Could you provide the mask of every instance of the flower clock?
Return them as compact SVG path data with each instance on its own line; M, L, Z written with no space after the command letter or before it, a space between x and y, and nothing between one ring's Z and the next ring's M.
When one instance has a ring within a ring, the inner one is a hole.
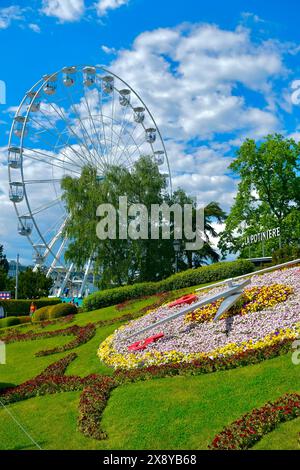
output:
M261 275L252 276L251 283L237 303L217 321L212 321L223 299L194 310L184 316L180 316L152 330L151 334L158 339L149 342L147 333L141 334L137 338L142 347L132 348L132 335L146 327L177 312L185 306L180 302L173 302L160 307L118 329L101 344L98 351L100 360L117 369L133 369L171 364L212 363L217 368L227 360L231 362L234 358L237 364L244 363L245 356L250 354L252 361L254 356L264 359L266 353L270 358L270 350L276 350L279 354L281 345L286 346L300 335L300 275L299 268L292 268ZM218 294L223 288L217 288L209 290L209 295ZM193 302L201 301L201 296L193 296ZM208 296L206 291L202 296Z

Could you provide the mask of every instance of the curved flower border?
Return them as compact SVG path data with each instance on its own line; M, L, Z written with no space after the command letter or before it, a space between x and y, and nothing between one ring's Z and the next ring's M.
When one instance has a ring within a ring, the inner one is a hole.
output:
M294 419L300 416L300 395L296 393L287 393L274 402L269 402L260 408L254 409L226 427L220 433L216 435L209 447L212 450L245 450L250 448L265 435L275 429L278 424Z
M114 341L114 334L111 335L102 342L98 350L98 357L106 364L116 369L133 369L145 367L172 364L192 363L195 361L216 361L220 358L227 358L231 356L242 355L250 351L255 351L260 352L265 348L279 345L287 341L291 342L298 338L300 334L300 326L298 323L294 328L290 328L276 331L260 340L255 342L251 339L238 345L234 343L229 344L223 347L218 348L208 353L192 353L186 354L182 352L174 350L164 352L152 351L137 355L133 353L120 354L115 350L113 345Z

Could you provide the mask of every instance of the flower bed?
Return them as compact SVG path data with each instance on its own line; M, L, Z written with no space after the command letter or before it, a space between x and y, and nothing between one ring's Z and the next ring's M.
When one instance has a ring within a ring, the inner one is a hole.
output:
M286 394L274 402L269 402L261 408L255 409L241 417L226 428L214 438L209 448L217 450L242 450L250 448L266 434L272 431L279 423L294 419L300 416L300 395L295 393L293 394Z
M79 429L85 436L100 440L107 438L107 434L100 426L102 414L109 398L111 392L117 385L116 381L110 377L105 376L100 378L98 382L92 386L89 386L84 389L80 397L79 410L78 425Z
M300 314L300 268L289 268L281 271L277 271L260 276L253 276L248 295L248 301L240 313L228 318L221 319L216 322L206 321L201 323L195 322L189 322L182 316L151 330L151 334L163 332L165 336L155 343L149 344L145 351L128 352L128 348L133 341L129 336L143 328L176 312L183 307L170 308L164 305L142 317L120 328L100 345L98 352L99 358L111 367L127 369L173 363L182 363L209 359L214 360L221 356L229 356L251 350L261 351L266 347L279 345L287 341L291 342L299 336ZM144 340L149 333L138 335L135 339ZM219 292L224 288L210 290L211 294ZM270 298L266 295L271 292ZM253 293L257 295L256 300Z
M289 295L293 293L293 289L292 287L280 284L273 284L269 286L256 286L246 289L243 296L239 300L236 306L233 307L224 314L223 314L221 318L228 318L235 315L245 315L249 313L259 312L260 311L274 306L281 302L286 301ZM219 300L191 312L185 316L185 322L194 322L203 323L207 321L213 321L219 307L224 299L219 299Z

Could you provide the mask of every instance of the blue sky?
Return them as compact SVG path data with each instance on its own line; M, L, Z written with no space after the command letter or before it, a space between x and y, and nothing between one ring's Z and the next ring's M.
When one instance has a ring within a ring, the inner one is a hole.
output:
M299 56L300 52L299 4L296 0L242 1L151 0L54 0L12 1L0 0L0 80L5 82L7 87L6 104L0 104L0 243L4 243L9 258L14 258L19 250L22 260L29 262L32 253L27 241L16 234L16 217L12 206L7 197L8 186L5 148L7 144L9 127L16 107L27 90L44 74L54 72L66 65L85 64L103 64L129 82L145 100L156 118L166 143L175 187L182 186L192 194L196 194L203 203L216 199L228 211L236 192L236 181L226 170L237 147L246 136L260 139L269 132L277 132L299 139L299 105L293 92L299 88L300 72Z

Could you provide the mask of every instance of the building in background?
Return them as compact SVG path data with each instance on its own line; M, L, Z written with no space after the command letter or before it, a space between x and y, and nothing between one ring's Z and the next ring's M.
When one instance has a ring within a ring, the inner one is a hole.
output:
M9 267L8 276L12 278L14 278L16 275L16 266L17 264L15 260L10 260L9 263ZM19 263L19 273L24 271L30 266L24 266Z

